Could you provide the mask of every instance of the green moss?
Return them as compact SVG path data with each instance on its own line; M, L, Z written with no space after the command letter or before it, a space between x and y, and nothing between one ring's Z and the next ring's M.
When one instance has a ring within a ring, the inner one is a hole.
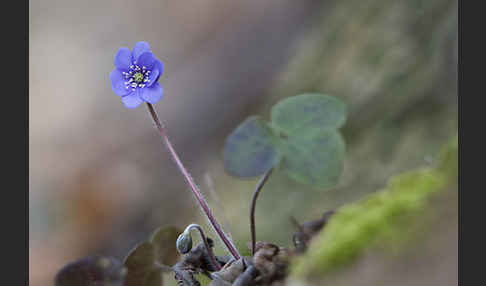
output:
M308 277L322 274L351 262L370 247L391 247L400 245L409 238L414 229L413 222L424 212L429 200L430 196L443 189L457 178L457 136L441 151L437 167L425 168L409 172L393 177L385 188L357 202L343 206L330 220L323 231L315 238L304 256L296 259L291 268L291 277Z

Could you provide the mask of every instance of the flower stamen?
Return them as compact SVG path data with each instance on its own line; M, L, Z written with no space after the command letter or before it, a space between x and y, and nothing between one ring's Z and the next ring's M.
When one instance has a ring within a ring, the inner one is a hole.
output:
M137 88L143 88L150 82L149 77L151 71L147 69L146 65L141 67L136 64L135 60L132 65L129 67L129 71L127 72L123 72L121 73L125 76L126 82L125 80L126 89L129 89L131 86L133 91Z

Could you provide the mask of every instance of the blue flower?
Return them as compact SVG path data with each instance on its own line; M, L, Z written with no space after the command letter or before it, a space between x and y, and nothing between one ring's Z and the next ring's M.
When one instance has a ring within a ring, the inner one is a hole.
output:
M122 101L127 108L135 108L145 101L149 103L154 104L162 98L163 92L161 85L157 82L160 76L163 72L163 66L161 61L156 58L150 50L149 44L145 42L137 42L132 51L125 47L120 48L115 55L114 62L115 68L110 74L110 79L113 91L116 95L120 96Z

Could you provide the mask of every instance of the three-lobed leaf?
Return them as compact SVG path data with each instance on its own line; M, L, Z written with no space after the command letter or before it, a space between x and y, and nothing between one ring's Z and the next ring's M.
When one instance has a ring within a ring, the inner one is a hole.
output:
M307 93L282 100L273 107L271 111L271 115L272 125L282 131L288 136L294 135L298 136L303 133L314 133L329 129L337 129L343 126L346 120L346 107L344 103L335 97L322 94L312 93Z
M332 129L321 133L316 133L308 136L294 137L289 137L282 147L282 151L285 155L281 165L281 170L287 173L288 176L298 182L311 185L322 188L328 188L337 184L341 173L343 169L343 162L345 151L345 146L344 141L337 130Z
M227 139L224 150L224 164L227 171L232 175L242 177L253 177L262 174L272 168L279 160L279 156L274 142L276 139L270 127L262 120L257 116L251 116L238 126L230 135Z
M339 133L338 129L344 125L346 120L346 105L337 98L322 94L314 93L307 93L284 99L276 104L271 111L271 124L267 123L257 116L251 116L238 126L227 139L224 151L224 161L226 170L232 175L240 177L253 177L261 175L281 162L281 169L291 178L299 182L323 188L327 188L336 185L343 169L343 164L345 149L344 141Z

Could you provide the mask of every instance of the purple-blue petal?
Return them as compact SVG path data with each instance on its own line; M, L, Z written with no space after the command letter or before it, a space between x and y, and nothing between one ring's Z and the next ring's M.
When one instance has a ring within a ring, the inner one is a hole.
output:
M117 52L114 59L114 64L116 68L123 71L127 71L132 61L132 57L131 53L129 49L125 47L121 47Z
M141 54L142 54L145 52L150 52L150 47L148 43L143 41L140 41L135 44L132 51L133 57L135 61L138 61L139 58Z
M156 59L153 54L154 53L148 52L143 52L139 57L137 61L137 65L140 67L146 66L145 67L150 70L151 70L156 60Z
M123 96L128 94L131 91L126 89L125 84L125 79L121 72L116 68L110 73L110 78L112 89L115 94L119 96Z
M135 108L139 106L144 101L140 98L139 94L138 89L134 91L133 91L129 94L125 96L122 97L122 101L127 108Z
M149 82L147 82L146 86L150 86L157 82L159 78L163 71L163 66L161 62L157 59L155 59L155 62L152 68L150 75L148 76Z
M156 58L156 61L153 66L152 70L153 70L157 69L159 72L159 76L163 74L163 65L161 61ZM157 79L158 81L158 78Z
M148 78L149 81L145 85L149 87L156 83L159 77L159 70L157 69L153 69L149 75Z
M147 102L153 104L157 102L162 98L163 94L163 90L160 84L155 82L152 86L140 89L140 94L142 99Z

